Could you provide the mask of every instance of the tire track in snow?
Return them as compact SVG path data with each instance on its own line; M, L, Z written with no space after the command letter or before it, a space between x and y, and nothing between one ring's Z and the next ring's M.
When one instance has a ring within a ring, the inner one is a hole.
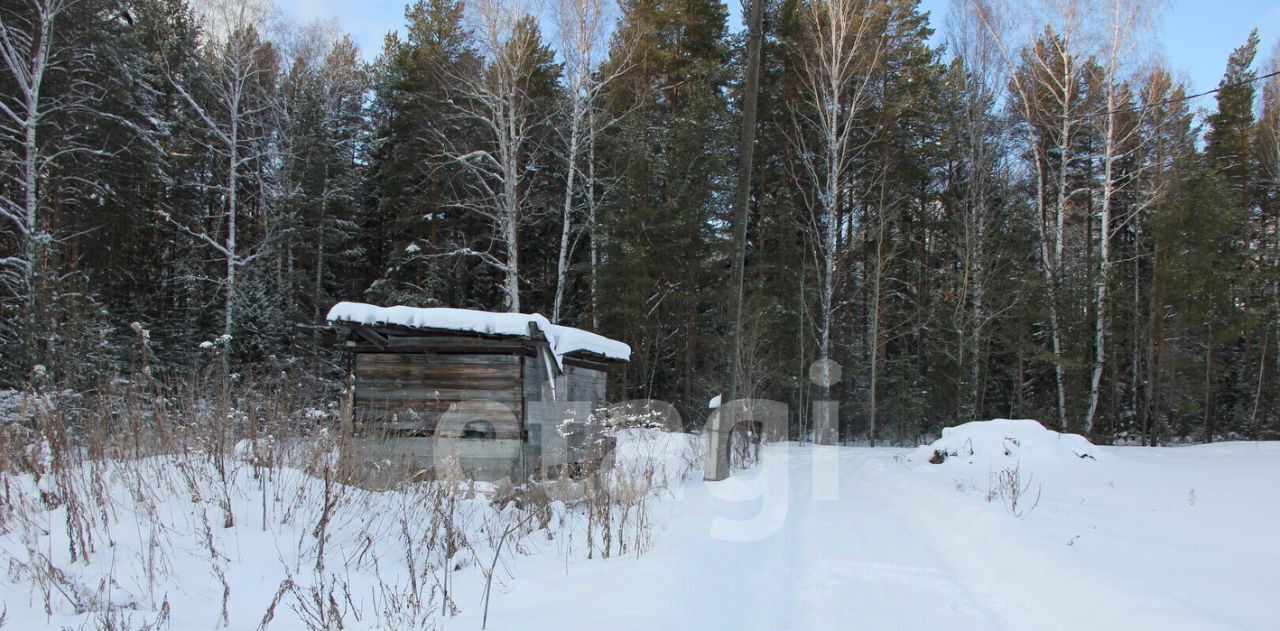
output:
M792 590L802 628L821 629L849 628L918 630L949 629L993 630L1003 628L1004 624L950 574L928 548L912 537L892 510L862 492L847 450L839 449L834 452L839 460L839 492L835 499L815 499L812 473L814 448L792 447L792 507L784 528L790 532L791 549L799 556L800 571Z
M856 475L859 488L899 515L913 538L930 547L955 575L962 578L1019 628L1047 631L1158 629L1165 631L1228 631L1231 624L1210 618L1198 607L1129 578L1086 564L1066 553L1060 542L1049 541L1020 522L989 507L910 478L887 463L863 456L850 471Z
M814 629L865 629L877 631L995 631L1007 627L961 583L954 578L929 548L914 538L890 508L862 492L852 466L841 449L841 494L837 500L814 499L811 458L807 448L790 445L767 447L764 458L778 458L777 449L790 448L785 478L760 479L760 468L735 472L731 483L688 483L682 499L655 503L654 548L638 558L616 558L548 568L536 559L521 558L509 593L498 596L490 620L490 629L716 629L735 630ZM714 536L716 521L743 522L759 515L763 502L724 499L735 488L785 494L785 517L753 541L734 541ZM449 623L448 628L474 628L466 615Z

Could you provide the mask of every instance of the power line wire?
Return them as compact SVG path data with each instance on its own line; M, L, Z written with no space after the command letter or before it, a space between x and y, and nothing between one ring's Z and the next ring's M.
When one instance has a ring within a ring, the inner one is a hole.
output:
M1199 93L1165 100L1157 103L1142 105L1106 112L1102 112L1102 114L1113 114L1130 113L1186 101L1214 94L1226 89L1245 86L1260 81L1274 77L1280 76L1280 70L1263 75L1226 85L1221 85L1214 89Z

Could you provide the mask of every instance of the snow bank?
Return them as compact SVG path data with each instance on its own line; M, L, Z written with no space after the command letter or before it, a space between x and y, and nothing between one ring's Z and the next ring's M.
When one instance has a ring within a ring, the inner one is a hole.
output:
M1045 462L1089 460L1098 461L1107 455L1081 435L1065 434L1046 429L1038 421L997 419L988 421L974 421L950 428L943 429L941 438L929 445L918 448L909 456L913 463L930 462L936 464L947 462L987 463L994 462Z
M467 332L501 336L530 337L530 325L537 328L549 343L551 351L559 365L565 355L577 352L593 353L607 358L628 361L631 350L627 344L593 333L570 327L552 324L548 319L538 314L500 313L454 308L418 308L402 306L386 307L354 302L340 302L331 308L327 316L328 322L340 324L391 325L412 328Z
M652 471L657 486L669 490L678 490L690 473L701 466L702 447L699 435L679 432L671 432L654 429L622 429L616 431L617 445L615 453L615 466L625 474Z
M980 502L942 487L922 483L900 469L868 458L858 462L858 476L867 492L893 509L904 520L906 532L924 542L960 579L970 585L980 597L996 603L1012 627L1050 631L1145 629L1192 631L1225 631L1233 627L1204 609L1191 598L1178 598L1157 588L1141 576L1108 571L1073 553L1071 544L1045 537L991 504Z

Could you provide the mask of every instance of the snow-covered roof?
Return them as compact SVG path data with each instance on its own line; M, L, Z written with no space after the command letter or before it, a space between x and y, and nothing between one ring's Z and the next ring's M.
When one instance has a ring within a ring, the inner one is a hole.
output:
M552 324L547 318L537 314L502 313L453 308L418 308L402 306L385 307L355 302L338 302L328 313L327 320L333 324L387 325L418 329L454 331L527 338L531 337L531 325L541 332L558 364L562 363L563 357L576 352L589 353L616 360L629 361L631 349L627 344L593 333L570 327Z

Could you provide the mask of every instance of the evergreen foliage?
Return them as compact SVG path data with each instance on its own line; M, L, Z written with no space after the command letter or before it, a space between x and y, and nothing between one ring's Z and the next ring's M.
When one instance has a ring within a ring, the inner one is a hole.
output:
M496 310L512 306L512 277L520 311L550 313L562 288L561 321L625 340L634 360L615 375L615 396L669 400L693 426L711 397L726 391L735 317L728 278L736 253L731 218L746 41L719 0L624 0L593 73L599 89L578 103L580 146L565 160L572 102L559 55L536 17L517 12L495 41L483 39L484 10L520 8L512 2L415 0L370 63L348 36L321 25L272 29L259 2L200 2L200 12L183 0L18 0L0 5L6 50L0 68L0 387L22 388L39 372L76 388L134 364L141 323L154 371L243 370L300 363L321 374L333 370L317 327L335 300ZM1129 64L1118 74L1089 34L1098 15L1041 23L1028 41L994 46L993 24L958 11L947 46L932 43L942 20L921 11L919 0L777 0L765 3L758 118L746 228L741 358L745 394L788 402L800 437L811 401L826 395L841 401L843 438L908 442L976 417L1033 417L1105 440L1153 441L1277 436L1280 421L1280 78L1259 82L1257 32L1231 54L1211 111L1201 121L1170 69ZM855 2L863 26L847 164L830 215L801 166L821 140L806 93L813 29L838 1ZM844 377L827 392L808 378L824 325ZM829 313L823 313L823 254L828 233L836 237Z

